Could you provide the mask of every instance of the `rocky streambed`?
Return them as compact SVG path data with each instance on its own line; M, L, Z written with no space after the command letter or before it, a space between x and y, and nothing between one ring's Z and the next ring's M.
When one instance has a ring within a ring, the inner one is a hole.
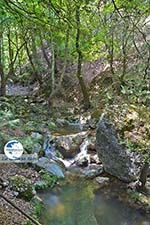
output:
M62 129L65 133L58 132L48 133L44 137L43 152L35 150L39 155L39 161L25 169L15 165L2 167L3 171L2 175L3 181L3 185L2 189L3 193L14 201L24 210L28 213L33 212L33 204L28 202L30 199L22 199L27 196L24 191L24 186L21 186L23 190L19 188L15 182L21 179L25 186L31 187L31 197L34 197L38 191L48 189L39 194L43 201L45 206L42 213L41 224L62 224L100 224L101 219L104 225L112 224L111 222L114 215L118 213L114 220L116 225L128 224L135 225L143 224L150 225L149 220L147 216L150 211L150 199L149 194L150 186L150 182L149 178L147 179L146 188L144 193L139 192L136 187L142 163L142 158L138 155L131 154L120 144L114 128L103 116L98 125L98 129L87 129L85 123L85 131L81 131L80 124L76 124L71 135L71 130L74 124L67 124L67 129L62 123ZM5 215L5 208L9 208L6 203L1 201L1 209L3 209L1 215ZM26 224L27 220L21 214L18 224L22 224ZM7 223L2 222L2 224L17 224L14 222L17 214L10 219ZM32 136L36 139L43 138L40 133L32 132ZM50 188L56 184L56 190ZM10 212L13 216L13 209L9 209ZM107 221L107 218L110 213L110 221ZM59 123L65 122L59 119ZM28 180L23 180L24 176ZM8 179L9 183L5 183ZM75 217L79 214L78 218ZM13 179L8 178L13 177ZM55 194L53 195L53 190ZM90 221L89 223L85 221Z

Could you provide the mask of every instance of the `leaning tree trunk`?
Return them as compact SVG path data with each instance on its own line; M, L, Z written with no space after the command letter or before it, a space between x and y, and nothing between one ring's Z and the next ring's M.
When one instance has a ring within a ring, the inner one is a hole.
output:
M11 31L9 27L7 36L8 40L8 47L9 61L9 71L7 77L13 77L15 73L14 70L14 59L13 61L14 57L14 52L12 47L11 32Z
M79 81L79 82L83 96L84 100L84 105L85 109L88 109L90 107L89 94L82 75L82 53L80 47L80 7L81 6L77 5L76 12L76 23L77 27L76 40L76 51L78 55L77 68L77 72L76 74Z

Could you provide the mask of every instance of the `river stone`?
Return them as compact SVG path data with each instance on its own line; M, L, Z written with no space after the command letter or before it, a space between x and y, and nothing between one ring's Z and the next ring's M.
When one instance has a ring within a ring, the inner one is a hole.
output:
M92 164L93 165L88 165L88 166L84 168L79 167L75 165L74 165L68 168L68 169L72 174L76 174L76 175L90 179L92 179L96 177L101 175L103 172L103 167L102 165Z
M87 167L88 165L88 158L85 156L84 156L80 158L76 161L76 165L80 167Z
M83 175L86 177L91 179L96 177L99 176L104 172L103 167L102 165L92 164L90 165L83 170Z
M87 132L80 132L80 133L68 135L66 135L55 137L55 139L56 149L61 153L64 158L72 158L77 155L77 152L78 154L80 150L80 146L87 135Z
M107 177L96 177L96 179L95 179L100 185L102 187L108 184L109 184L109 180L111 180Z
M134 157L132 157L125 147L120 144L117 135L117 133L112 123L108 120L107 116L103 114L101 117L97 127L96 138L96 149L99 157L103 164L104 168L105 171L110 174L116 177L125 182L131 182L137 179L137 178L139 174L140 170L137 166L135 161L134 163Z
M48 159L49 158L44 157L40 157L42 158L39 158L38 162L35 163L36 166L42 168L43 168L48 172L60 178L64 178L64 174L62 168L57 164L53 161Z

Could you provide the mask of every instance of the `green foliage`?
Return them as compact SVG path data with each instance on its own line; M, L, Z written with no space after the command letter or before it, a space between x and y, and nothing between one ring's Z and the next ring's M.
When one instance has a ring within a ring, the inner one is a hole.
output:
M30 181L26 178L20 175L21 176L17 175L12 177L11 177L10 181L10 185L12 190L19 193L19 196L23 198L28 201L30 201L32 199L33 195L33 187Z
M47 189L49 187L53 188L57 182L58 181L58 177L55 176L49 173L44 171L41 176L42 179L46 184Z
M24 149L25 149L27 153L34 153L36 151L36 148L39 148L39 150L37 150L39 152L41 148L40 146L40 142L39 140L34 138L30 136L26 136L28 135L25 136L20 138L18 138L20 142L21 142L24 147Z
M32 203L34 210L33 214L37 219L41 217L40 216L44 207L44 206L41 199L39 197L35 196L32 200Z
M53 175L48 173L48 172L43 171L43 173L41 170L41 180L35 183L35 185L34 185L36 190L43 190L49 188L53 188L57 182L58 180L58 178L57 177Z
M10 111L0 111L0 128L4 127L8 127L13 128L17 127L20 122L20 120L18 119L14 119L14 116L12 112Z
M147 28L144 20L149 16L148 0L135 0L131 1L127 0L103 1L94 0L94 1L87 0L79 1L68 0L60 1L62 0L51 1L51 5L46 1L31 0L27 1L7 1L2 0L0 3L0 11L1 15L0 22L0 51L2 55L0 62L1 71L0 76L1 83L9 81L19 82L27 85L35 81L41 82L40 86L46 98L50 95L52 87L52 55L48 63L44 56L42 46L44 46L44 49L50 56L53 48L56 67L60 67L54 77L54 90L59 82L60 78L61 65L66 61L67 66L73 63L73 69L76 64L77 55L76 46L76 35L77 31L76 16L76 9L79 8L80 18L80 37L79 44L83 62L88 61L93 61L98 59L102 59L102 65L108 67L108 72L111 79L110 83L101 83L95 93L95 107L99 103L107 108L112 104L117 102L120 97L134 104L145 105L148 109L150 102L149 75L149 42L147 39ZM5 136L9 135L8 129L16 129L22 126L24 131L29 134L34 130L40 130L41 128L37 117L37 123L35 114L42 114L41 120L47 120L43 105L32 103L26 98L21 98L17 97L17 104L15 98L6 98L0 99L0 128L6 130ZM127 138L127 144L130 149L138 149L145 154L149 147L144 139L149 137L148 126L145 120L145 133L137 144ZM29 136L21 139L26 150L32 153L37 142ZM18 118L27 118L31 115L31 119L24 125ZM48 124L49 130L55 130L55 124L51 120ZM129 129L128 123L124 127ZM107 79L107 73L103 76ZM137 122L133 126L138 126ZM1 75L4 71L4 77ZM71 74L75 74L74 70ZM33 122L32 117L35 117Z
M33 225L33 223L29 221L26 221L28 222L24 225Z

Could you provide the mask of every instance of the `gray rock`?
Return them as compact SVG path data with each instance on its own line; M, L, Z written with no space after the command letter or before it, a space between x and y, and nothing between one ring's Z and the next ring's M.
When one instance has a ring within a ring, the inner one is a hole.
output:
M93 154L95 155L90 155L90 163L93 164L91 163L101 164L100 160L97 154Z
M19 196L19 192L15 191L14 190L13 195L14 197L18 197Z
M60 166L55 163L53 163L49 164L49 165L46 169L46 170L56 176L62 178L60 177L64 178L64 174Z
M85 177L93 179L91 178L93 178L98 176L102 174L104 170L103 171L103 167L104 166L100 165L92 164L94 165L89 165L88 167L84 169L83 174Z
M83 141L87 135L87 132L81 132L79 133L70 135L66 135L55 137L55 139L56 149L61 153L64 158L73 158L78 152L79 154L80 148L80 146Z
M32 132L31 135L31 137L37 139L38 140L42 140L43 138L43 137L40 133L36 132Z
M49 158L43 157L39 159L38 162L35 163L35 165L41 168L43 168L48 172L60 178L64 178L64 174L62 169L58 164L53 161L48 159Z
M132 155L128 152L126 148L119 143L119 140L117 136L117 133L114 127L110 122L107 117L103 114L101 117L97 127L96 140L96 149L99 157L103 164L104 168L105 171L110 174L117 177L118 178L123 181L127 182L131 182L135 180L136 180L139 175L140 169L136 164L136 163L132 157Z
M110 179L107 177L96 177L96 179L95 179L100 185L102 187L108 184Z
M94 165L90 165L83 169L84 168L79 167L74 165L69 168L69 170L73 175L73 173L78 175L79 176L87 178L92 179L96 177L101 175L103 172L103 167L102 165L92 164Z
M88 159L85 155L84 157L80 158L76 161L76 165L80 167L84 167L88 166Z

